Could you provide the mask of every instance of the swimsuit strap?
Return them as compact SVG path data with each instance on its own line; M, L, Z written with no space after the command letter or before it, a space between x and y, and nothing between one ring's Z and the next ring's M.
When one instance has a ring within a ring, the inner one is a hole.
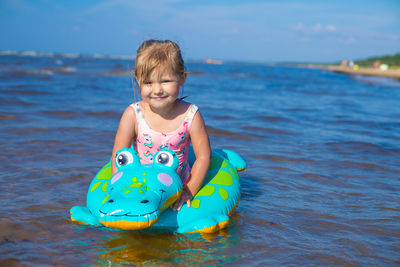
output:
M137 119L144 119L144 116L141 108L138 102L131 104L132 108L134 109L135 113Z
M186 116L183 124L187 127L188 131L189 131L194 117L197 111L198 111L198 107L196 105L192 104L191 104L189 108L189 110Z

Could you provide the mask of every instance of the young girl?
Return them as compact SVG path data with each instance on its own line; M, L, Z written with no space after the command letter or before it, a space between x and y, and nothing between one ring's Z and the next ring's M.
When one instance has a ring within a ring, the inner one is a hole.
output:
M131 147L132 141L142 163L151 163L153 154L163 148L168 148L174 151L179 158L180 164L177 171L181 178L184 185L181 196L171 207L175 210L179 210L185 201L190 207L190 200L200 189L210 164L210 145L203 118L195 105L185 102L178 98L180 89L183 85L187 75L179 46L171 41L162 41L150 40L142 43L137 52L135 63L135 79L139 87L139 92L142 100L127 107L122 116L116 136L112 154L114 159L117 151L125 147ZM196 159L191 169L188 163L188 149L191 141ZM117 170L112 160L112 173L116 174Z

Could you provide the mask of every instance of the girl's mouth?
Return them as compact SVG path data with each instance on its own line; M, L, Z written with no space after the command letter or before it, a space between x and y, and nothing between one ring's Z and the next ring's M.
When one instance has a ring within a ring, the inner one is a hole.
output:
M154 97L149 97L153 100L162 100L168 97L166 96L152 96Z

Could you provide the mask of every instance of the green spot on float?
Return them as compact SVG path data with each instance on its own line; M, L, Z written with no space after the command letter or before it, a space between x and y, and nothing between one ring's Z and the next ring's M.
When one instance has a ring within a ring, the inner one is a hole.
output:
M109 196L110 195L106 195L103 200L102 202L103 204L108 200Z
M238 176L237 171L232 168L229 168L229 171L232 175L234 177L239 181L240 179L239 174Z
M103 182L101 181L97 182L92 186L92 187L90 191L91 192L93 192L98 186L99 188L99 185Z
M227 200L229 195L227 191L223 188L219 188L218 192L221 197L223 200Z
M233 183L233 178L231 174L226 171L222 170L220 170L215 176L215 178L210 181L214 184L227 186L231 186Z
M191 207L196 208L194 209L198 209L200 206L200 204L201 200L199 199L195 199L191 201Z
M199 197L202 196L211 196L215 191L215 187L211 185L206 184L206 185L195 195Z
M105 179L108 180L112 177L111 164L112 163L110 163L103 167L103 168L98 174L96 177L96 179L101 180Z
M123 194L129 194L131 191L132 190L128 190Z
M108 181L106 182L102 185L102 189L105 193L107 191Z
M138 188L142 186L144 184L140 182L135 182L131 184L130 183L129 187L134 188Z

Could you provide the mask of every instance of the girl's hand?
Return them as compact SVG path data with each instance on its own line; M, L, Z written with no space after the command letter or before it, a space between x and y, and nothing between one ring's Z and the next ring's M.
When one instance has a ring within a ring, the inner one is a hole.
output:
M192 194L188 188L187 186L184 186L182 190L181 196L178 199L175 203L171 206L174 211L179 211L184 203L186 203L189 208L191 204Z

